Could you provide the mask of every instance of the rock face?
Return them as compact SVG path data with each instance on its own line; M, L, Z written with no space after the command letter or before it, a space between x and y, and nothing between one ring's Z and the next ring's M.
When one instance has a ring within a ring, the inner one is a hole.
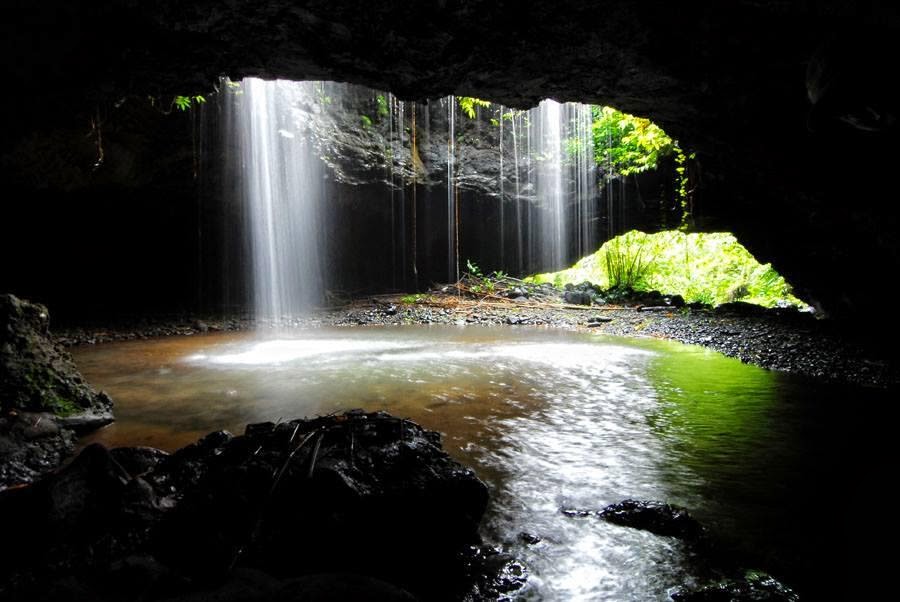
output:
M0 295L0 384L0 403L5 414L13 410L54 413L57 423L77 429L89 429L111 422L112 400L105 394L94 391L82 378L68 353L49 336L49 313L46 307L19 299L11 294Z
M429 599L460 597L468 587L466 577L481 551L466 551L479 541L477 530L487 502L487 488L470 471L449 458L441 449L438 434L383 413L350 412L333 417L249 425L243 437L217 432L171 455L143 448L106 449L98 445L88 446L68 468L30 487L0 493L0 512L21 517L4 538L18 543L0 551L0 573L5 573L0 594L14 599L45 595L51 587L76 588L101 599L127 600L150 594L150 599L198 588L215 589L233 580L235 566L259 571L282 580L301 577L320 588L323 578L309 576L342 573L378 578ZM284 584L279 581L267 591L279 590Z
M112 400L104 393L95 391L82 379L69 354L49 336L49 313L44 306L27 302L8 294L0 296L0 486L28 482L36 476L56 467L72 450L74 435L112 422Z

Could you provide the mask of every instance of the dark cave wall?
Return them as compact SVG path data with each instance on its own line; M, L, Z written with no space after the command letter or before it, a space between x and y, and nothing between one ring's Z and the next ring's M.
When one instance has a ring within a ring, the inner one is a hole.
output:
M201 114L164 114L144 97L92 117L100 125L103 162L99 162L97 131L91 127L91 119L74 119L70 129L37 129L3 156L4 200L0 225L0 252L4 258L0 288L53 307L54 323L157 312L186 312L195 306L198 293L198 245L200 182L193 172L198 169L199 145L204 136Z
M772 261L800 290L836 315L866 317L867 284L900 267L896 230L898 212L891 179L896 158L898 102L889 83L897 53L898 8L892 3L770 1L596 2L569 0L556 3L466 1L429 3L312 1L141 3L125 0L29 3L17 0L8 5L1 35L7 85L25 100L8 113L3 131L4 175L9 180L9 157L30 137L41 138L57 130L85 129L96 109L130 96L205 93L218 74L345 80L389 90L412 100L458 92L524 108L544 97L606 104L653 119L697 154L695 216L698 228L732 230L762 261ZM36 198L28 187L15 189L14 198ZM170 217L187 229L187 214ZM8 201L3 215L20 218ZM812 62L814 68L807 91L807 68Z

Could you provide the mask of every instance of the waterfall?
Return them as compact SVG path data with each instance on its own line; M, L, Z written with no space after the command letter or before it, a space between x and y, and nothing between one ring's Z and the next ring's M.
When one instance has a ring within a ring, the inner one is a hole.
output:
M448 127L447 146L447 213L448 267L448 280L452 282L459 281L460 269L458 258L458 204L456 182L455 163L456 147L455 120L456 98L452 95L446 98Z
M228 279L237 280L235 270L243 266L248 273L241 283L230 286L229 299L245 298L261 320L281 323L322 303L326 284L336 294L376 290L412 290L424 282L456 281L469 258L486 273L499 269L517 275L559 269L594 250L602 235L598 230L598 171L594 155L591 106L547 100L526 111L478 101L473 112L470 100L449 95L429 105L404 102L390 94L344 83L247 80L240 84L227 83L221 104L225 157L232 159L222 179L227 194L223 210L233 222L221 237L235 248L223 251ZM243 246L234 231L247 238Z
M523 224L520 176L519 151L518 139L522 128L518 125L521 120L519 116L514 114L512 121L513 157L513 164L515 183L515 201L516 223L517 274L523 274L525 270L525 262L523 240Z
M574 244L576 257L582 257L596 250L597 246L596 227L596 212L595 207L598 191L592 132L592 114L590 106L576 103L566 103L567 120L572 125L573 135L571 139L570 155L572 178L574 185Z
M500 119L498 120L499 134L499 218L498 238L499 242L499 260L501 266L505 265L505 214L504 174L503 153L504 149L503 144L503 120L504 108L502 103L499 108Z
M566 263L566 223L562 179L563 174L562 153L562 113L560 104L551 100L543 100L535 111L539 130L536 149L538 164L536 176L538 200L542 211L540 223L539 254L542 265L548 269L557 269Z
M321 230L319 208L324 191L322 183L324 168L307 138L309 111L302 109L316 103L317 97L323 95L323 83L314 82L265 81L249 77L242 82L240 93L229 94L230 102L235 103L233 126L238 134L234 139L240 159L240 170L236 179L245 203L250 239L252 296L255 313L259 319L281 323L321 302L323 290L319 235Z

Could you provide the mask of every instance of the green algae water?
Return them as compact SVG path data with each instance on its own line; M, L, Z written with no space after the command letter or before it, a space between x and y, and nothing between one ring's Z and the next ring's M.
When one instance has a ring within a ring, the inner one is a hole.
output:
M87 438L110 446L146 445L173 450L223 427L239 434L247 423L319 415L354 408L385 410L441 432L446 451L475 470L491 489L491 503L483 524L484 537L522 559L531 573L523 598L553 600L666 600L673 587L716 577L718 567L737 566L764 570L807 593L844 561L844 526L835 522L833 499L845 482L847 458L859 451L851 440L833 435L844 418L836 409L849 393L862 404L875 393L819 385L749 366L706 349L663 341L622 339L562 331L520 328L414 327L296 330L278 338L252 333L208 335L106 344L75 349L73 354L87 380L114 397L117 422ZM678 540L586 518L571 518L559 512L563 507L595 510L626 498L661 500L687 507L708 529L715 548L702 554ZM541 539L526 545L522 532Z

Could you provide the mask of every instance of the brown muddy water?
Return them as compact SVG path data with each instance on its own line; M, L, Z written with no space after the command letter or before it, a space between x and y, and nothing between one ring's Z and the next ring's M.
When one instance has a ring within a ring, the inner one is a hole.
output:
M113 396L117 422L85 439L111 445L148 445L171 451L223 427L239 434L247 423L312 416L349 409L384 410L442 432L446 451L475 470L491 489L491 504L483 525L484 536L525 561L531 574L522 598L553 600L665 600L673 587L711 577L717 567L736 566L766 570L802 591L816 593L821 580L843 562L842 529L827 502L843 481L848 460L859 448L834 434L841 417L837 409L848 393L867 400L873 392L828 387L743 364L703 348L662 341L621 339L565 331L517 328L409 326L405 327L326 328L282 334L226 333L106 344L72 350L78 365L89 382ZM662 500L687 507L709 530L717 552L700 554L678 540L609 524L593 518L570 518L559 512L562 507L597 509L626 498ZM522 532L542 538L538 544L524 544Z

